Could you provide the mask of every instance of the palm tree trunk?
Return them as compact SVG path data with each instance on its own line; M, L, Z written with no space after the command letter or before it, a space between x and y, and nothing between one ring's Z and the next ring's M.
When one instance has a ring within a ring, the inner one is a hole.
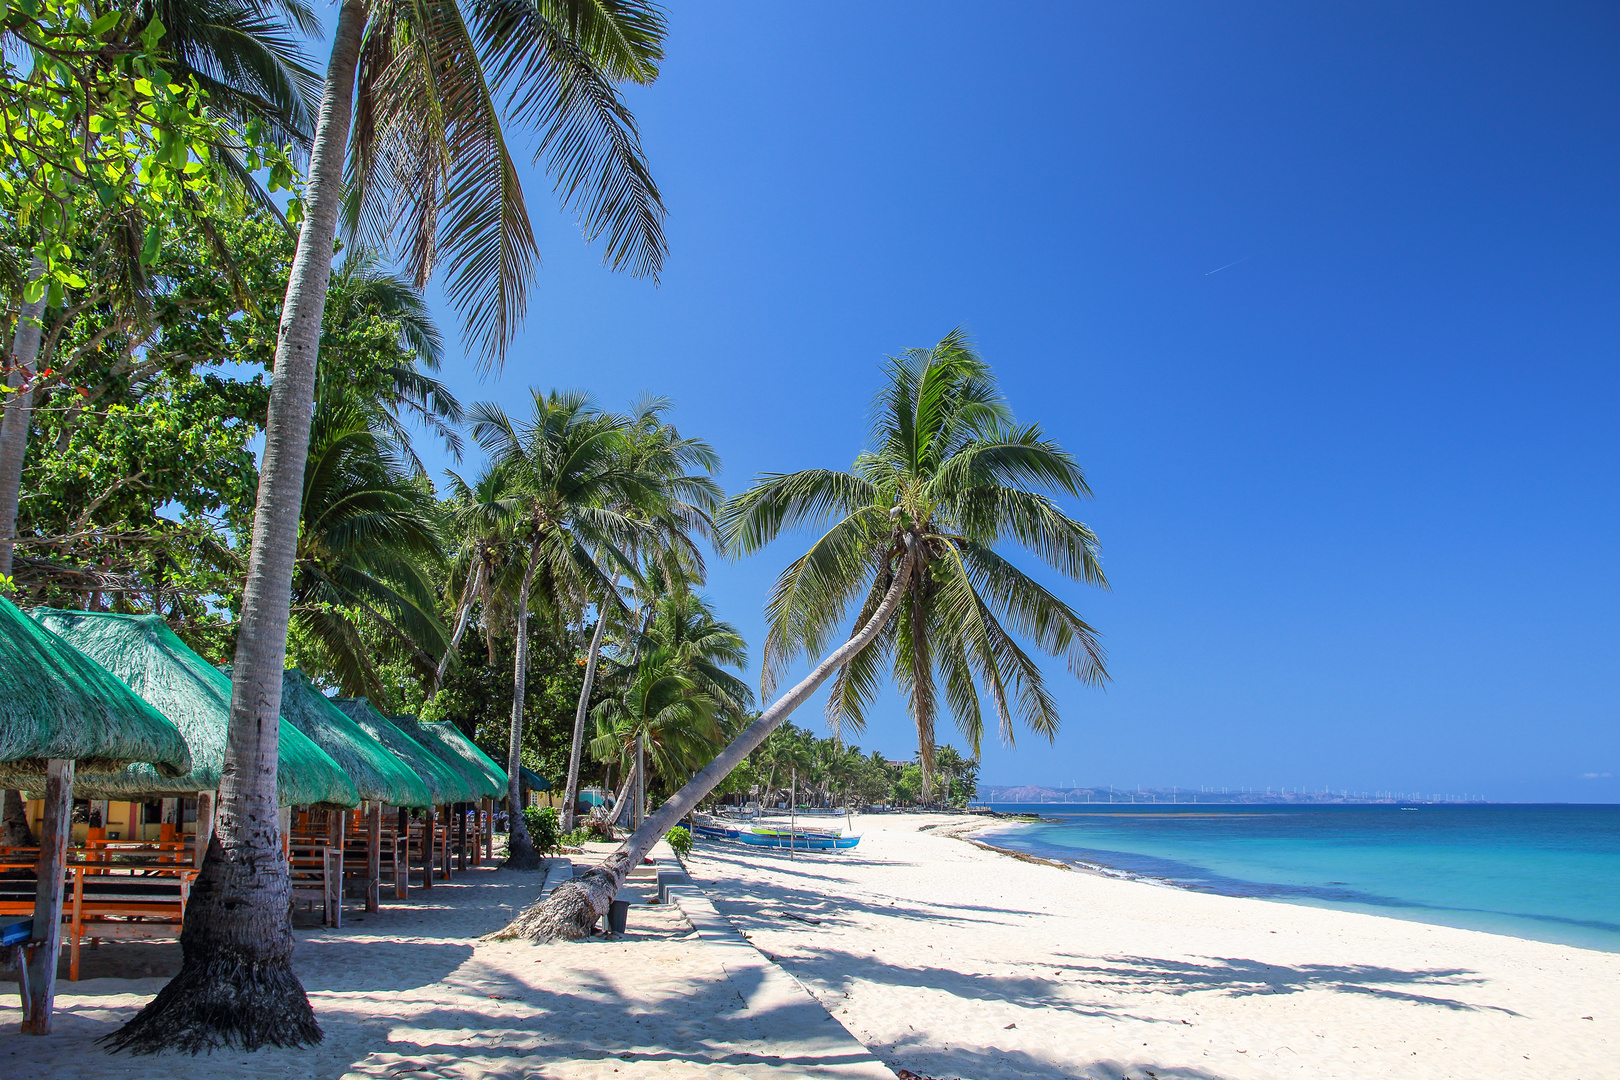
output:
M43 294L38 301L22 304L13 336L8 384L14 391L5 403L3 416L0 420L0 575L10 576L12 572L21 483L30 424L35 383L34 368L40 346L46 298ZM37 281L44 271L43 263L36 257L30 267L29 281Z
M323 1037L307 998L291 967L290 882L281 843L277 802L278 726L294 561L312 412L314 378L340 204L358 56L367 16L363 0L345 0L341 7L310 159L305 213L284 304L274 370L249 563L234 664L231 711L213 835L189 897L182 937L183 967L151 1003L106 1041L113 1048L142 1052L310 1045Z
M503 936L518 936L538 941L583 940L607 910L630 870L641 862L657 841L742 763L797 707L805 702L836 671L870 643L893 614L909 583L913 557L909 541L902 562L882 602L864 626L852 637L827 657L803 680L770 706L710 763L661 806L616 852L586 874L556 888L548 899L530 906L502 931Z
M565 833L573 831L578 790L579 771L582 754L586 716L606 624L605 609L599 608L597 625L594 629L588 653L583 685L577 706L570 759L560 829Z
M477 593L477 583L484 570L482 558L476 564L463 592L457 624L451 641L437 667L433 687L435 694L440 687L451 658L455 653L469 623L473 600Z
M618 825L623 819L629 805L634 777L634 769L627 769L622 785L616 794L613 809L604 822L610 826Z
M541 864L541 859L529 836L522 816L521 785L521 754L523 735L528 655L527 633L530 589L541 558L543 536L537 536L532 547L530 558L520 585L517 610L514 673L514 697L510 724L508 765L509 787L508 799L509 837L508 859L504 865L508 869L537 870Z

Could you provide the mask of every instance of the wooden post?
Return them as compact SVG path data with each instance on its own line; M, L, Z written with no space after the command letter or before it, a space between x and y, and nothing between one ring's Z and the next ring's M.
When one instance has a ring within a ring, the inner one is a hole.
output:
M468 837L467 820L468 804L458 804L457 811L458 846L457 863L457 871L465 871L468 867Z
M366 912L376 912L380 910L380 877L382 806L378 801L371 801L366 810L367 833L367 874L365 904Z
M200 869L214 832L215 814L215 792L211 791L198 792L195 840L194 845L194 866Z
M48 767L39 853L36 864L36 897L33 918L33 938L27 949L22 985L29 1000L24 1000L22 1031L27 1034L46 1035L50 1033L60 944L66 846L71 829L72 801L75 761L66 759L50 759Z
M438 856L440 867L441 878L447 881L451 879L450 853L450 841L451 825L449 816L452 808L450 804L444 805L445 817L443 831L438 842Z
M164 798L162 802L162 808L160 830L160 842L169 843L178 839L181 832L179 805L181 800L175 798Z
M327 843L328 855L323 866L324 889L327 899L327 913L326 924L334 928L341 928L341 912L343 893L343 871L346 824L347 814L339 809L333 808L328 811L328 834Z
M483 799L484 809L483 833L484 845L484 852L486 857L493 860L493 838L494 834L493 817L495 801L493 797Z
M394 846L395 860L395 899L408 900L409 853L409 816L407 808L399 807L397 813L397 829Z
M423 887L430 890L433 886L436 828L436 807L430 805L425 809L422 848Z

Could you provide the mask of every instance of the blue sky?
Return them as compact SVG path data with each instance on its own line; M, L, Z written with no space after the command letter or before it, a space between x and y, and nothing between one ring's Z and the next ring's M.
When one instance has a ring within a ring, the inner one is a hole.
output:
M1021 420L1039 421L1084 462L1097 498L1074 509L1100 533L1112 593L1070 586L1065 593L1105 636L1114 683L1098 693L1050 667L1065 719L1057 744L985 745L983 779L993 783L1300 786L1484 794L1492 798L1620 801L1620 590L1617 489L1620 11L1613 4L1488 4L1458 4L767 5L675 3L663 78L630 96L669 209L670 258L661 286L607 273L534 172L526 185L545 259L522 332L499 379L452 371L462 397L520 403L527 386L588 389L613 408L648 390L676 398L678 423L721 449L729 491L761 471L846 465L859 449L883 354L931 343L959 324L973 333ZM714 563L710 595L757 645L768 584L798 549L787 541L744 563ZM916 744L898 698L890 696L860 743L905 757ZM819 702L794 718L820 726Z

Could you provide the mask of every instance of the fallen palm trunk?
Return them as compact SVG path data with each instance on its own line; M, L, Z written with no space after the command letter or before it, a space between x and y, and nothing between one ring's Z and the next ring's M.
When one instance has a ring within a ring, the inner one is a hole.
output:
M546 899L528 907L496 937L524 937L537 942L587 939L598 920L604 916L631 869L640 863L663 835L689 813L831 675L872 642L893 613L905 591L913 565L910 534L905 534L905 554L881 605L859 632L823 660L806 678L770 706L724 750L643 823L621 847L581 877L562 884Z

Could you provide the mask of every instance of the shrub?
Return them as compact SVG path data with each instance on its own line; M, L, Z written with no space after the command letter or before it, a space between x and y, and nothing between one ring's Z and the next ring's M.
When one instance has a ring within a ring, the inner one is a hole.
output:
M679 857L684 859L691 851L693 842L691 833L684 826L675 826L670 829L665 838L669 845Z
M560 844L560 811L554 807L531 807L523 809L524 823L536 850L543 854L555 851Z

